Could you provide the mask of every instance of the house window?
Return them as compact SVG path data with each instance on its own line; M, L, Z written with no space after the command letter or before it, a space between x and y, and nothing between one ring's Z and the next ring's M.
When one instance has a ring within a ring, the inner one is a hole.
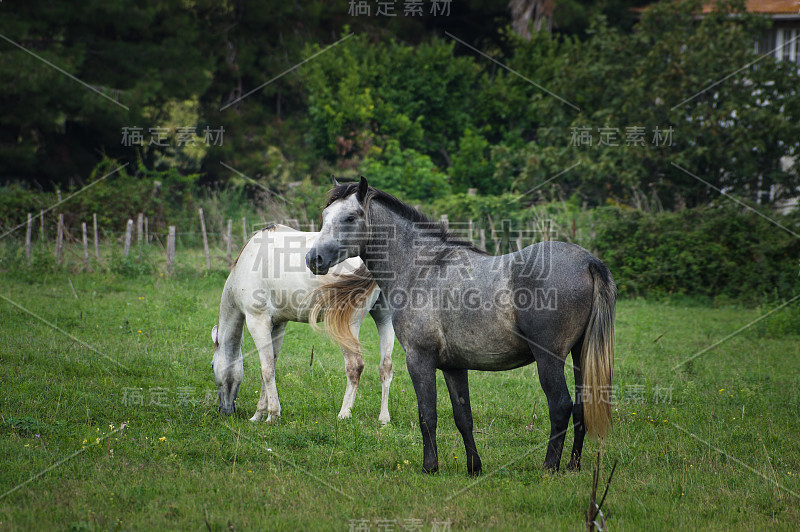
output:
M800 63L800 28L775 28L767 31L756 41L755 48L756 53L760 55L771 53L777 60L785 60L796 63Z
M796 28L780 28L776 30L776 46L775 57L779 60L787 60L793 62L799 62L800 57L800 47L798 41L800 41L800 31Z
M800 31L797 29L784 30L785 37L788 37L787 41L790 42L786 48L788 49L788 57L789 61L794 62L798 62L798 38L800 35Z

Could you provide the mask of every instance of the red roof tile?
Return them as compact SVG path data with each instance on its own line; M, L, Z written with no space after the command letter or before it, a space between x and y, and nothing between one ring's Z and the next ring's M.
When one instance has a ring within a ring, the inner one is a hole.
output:
M747 0L746 5L747 12L753 13L772 14L772 15L781 14L800 14L800 0ZM708 13L712 11L713 5L713 0L704 5L703 9L703 13Z

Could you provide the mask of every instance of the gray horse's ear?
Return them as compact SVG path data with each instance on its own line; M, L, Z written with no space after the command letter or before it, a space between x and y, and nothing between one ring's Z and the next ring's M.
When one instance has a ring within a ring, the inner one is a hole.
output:
M215 345L217 345L218 331L218 327L216 324L212 329L211 334L212 340Z
M365 200L368 190L368 184L367 179L361 176L358 190L357 195L357 200L363 204Z
M340 184L334 175L333 177L332 175L333 186L340 186Z

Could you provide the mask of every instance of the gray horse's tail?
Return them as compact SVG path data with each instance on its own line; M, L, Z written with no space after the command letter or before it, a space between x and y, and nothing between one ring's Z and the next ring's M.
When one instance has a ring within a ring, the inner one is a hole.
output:
M364 302L376 286L376 282L363 264L352 273L344 275L337 275L335 280L322 286L313 292L314 302L309 315L309 323L315 328L321 314L326 332L343 348L352 352L359 352L361 343L352 334L350 326L354 313L363 307Z
M589 270L593 278L594 285L592 309L585 333L581 356L581 370L583 374L583 394L584 422L587 434L591 437L604 438L612 426L611 404L614 351L615 347L614 328L616 293L616 287L608 267L599 260L593 260L589 265Z

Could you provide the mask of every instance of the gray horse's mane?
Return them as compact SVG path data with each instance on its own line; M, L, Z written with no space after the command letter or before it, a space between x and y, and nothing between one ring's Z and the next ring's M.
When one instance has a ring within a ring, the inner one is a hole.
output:
M447 230L443 223L432 220L410 205L402 201L390 194L369 186L365 204L367 209L372 201L376 201L394 213L411 222L418 228L427 234L438 236L442 242L457 247L466 248L472 251L486 255L486 251L479 248L471 242L463 240ZM337 201L348 197L358 191L359 182L350 182L337 185L330 192L325 208Z

